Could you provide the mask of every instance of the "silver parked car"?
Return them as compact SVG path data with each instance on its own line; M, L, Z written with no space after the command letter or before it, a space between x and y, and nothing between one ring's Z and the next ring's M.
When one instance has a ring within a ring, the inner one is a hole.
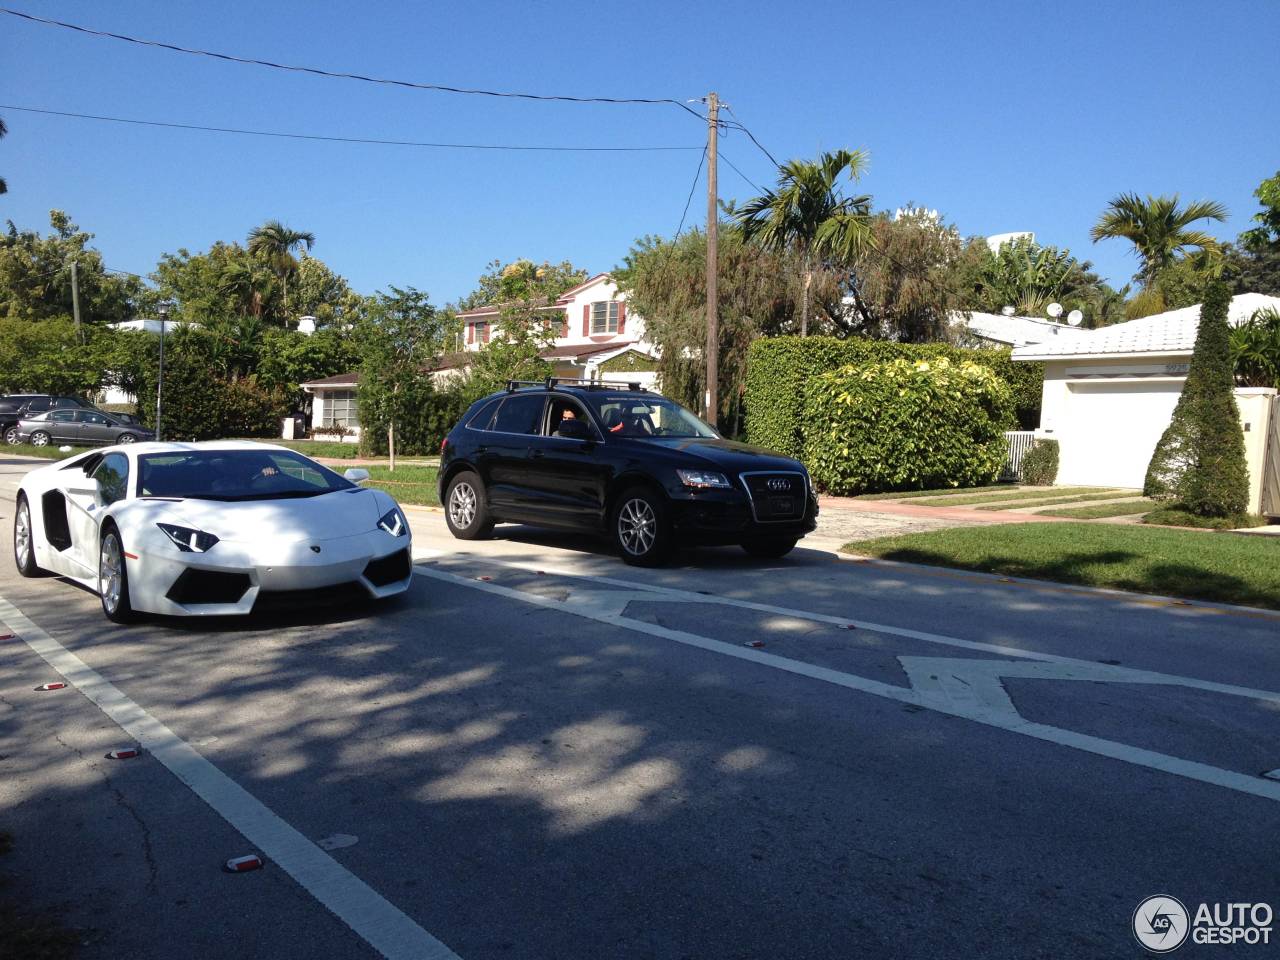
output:
M29 442L35 446L44 446L52 443L82 446L124 444L142 440L154 440L154 433L138 424L125 422L101 411L81 409L59 409L20 420L17 426L17 436L21 442Z

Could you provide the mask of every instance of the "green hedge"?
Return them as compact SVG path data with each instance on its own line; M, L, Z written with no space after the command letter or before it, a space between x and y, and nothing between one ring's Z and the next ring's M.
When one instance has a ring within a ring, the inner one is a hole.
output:
M1007 384L986 366L970 361L955 363L943 355L912 361L899 357L885 362L851 365L813 377L803 391L804 441L803 458L817 487L837 495L956 486L971 486L996 481L1007 456L1007 446L1003 433L1012 416L1012 394Z
M802 412L805 385L820 375L847 365L859 366L901 358L910 361L947 357L958 364L968 359L991 368L1011 389L1014 415L1020 429L1033 429L1038 426L1044 366L1039 363L1013 363L1008 349L965 349L943 344L906 344L857 338L841 339L826 337L772 337L759 339L750 348L745 394L747 441L792 456L799 456L802 449Z
M430 380L424 377L408 385L406 394L398 398L398 405L402 411L396 422L396 456L423 456L439 454L442 440L462 416L469 404L459 390L436 390ZM362 377L358 398L361 428L360 453L366 456L384 456L388 453L387 434L388 411L385 404L369 402L370 386L368 379Z

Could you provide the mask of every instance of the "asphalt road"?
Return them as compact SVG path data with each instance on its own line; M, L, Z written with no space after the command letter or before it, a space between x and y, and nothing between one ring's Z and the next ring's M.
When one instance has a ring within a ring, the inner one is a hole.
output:
M152 621L124 629L107 623L93 595L55 578L24 580L0 562L0 650L0 823L16 843L0 868L19 877L25 895L84 932L84 958L354 957L571 958L1129 957L1145 955L1131 934L1131 916L1144 897L1169 893L1187 904L1265 901L1280 909L1275 840L1280 784L1259 775L1280 763L1280 616L837 558L819 541L778 562L753 561L737 550L701 550L658 572L628 568L591 541L507 526L483 544L452 541L438 513L413 513L419 574L406 598L387 606L312 610L230 623ZM15 479L31 464L0 459L0 527L9 535ZM1187 945L1179 956L1266 956L1268 947ZM227 858L265 852L265 869L235 876L219 869ZM106 751L142 740L147 748L136 760L105 760ZM60 692L32 690L58 675L54 662L75 682Z

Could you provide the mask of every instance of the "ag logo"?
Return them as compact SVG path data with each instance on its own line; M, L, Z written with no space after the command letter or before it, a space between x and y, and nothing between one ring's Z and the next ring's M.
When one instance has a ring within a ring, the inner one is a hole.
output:
M1187 938L1189 930L1189 915L1184 905L1178 899L1165 895L1158 895L1147 898L1139 904L1133 915L1132 924L1135 937L1144 948L1153 953L1168 953L1182 945Z
M768 480L767 485L770 490L777 492L785 491L790 489L790 481L783 478L773 478Z

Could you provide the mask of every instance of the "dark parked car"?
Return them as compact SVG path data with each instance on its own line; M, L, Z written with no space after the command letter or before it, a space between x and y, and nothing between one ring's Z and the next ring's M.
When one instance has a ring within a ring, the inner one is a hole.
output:
M53 409L68 408L85 408L90 405L77 397L42 394L15 394L0 398L0 433L11 446L22 442L18 435L17 426L20 420L28 416L34 416Z
M16 428L20 442L27 441L36 446L43 446L53 443L64 443L79 446L122 444L154 439L154 433L139 425L125 422L101 411L90 409L56 409L49 412L21 419Z
M552 379L538 385L513 384L473 404L443 442L439 487L448 526L455 537L470 540L487 536L497 522L513 522L606 533L629 564L652 565L662 562L677 543L739 544L754 557L782 557L817 524L818 503L806 470L798 461L725 438L677 403L632 384L592 383Z

